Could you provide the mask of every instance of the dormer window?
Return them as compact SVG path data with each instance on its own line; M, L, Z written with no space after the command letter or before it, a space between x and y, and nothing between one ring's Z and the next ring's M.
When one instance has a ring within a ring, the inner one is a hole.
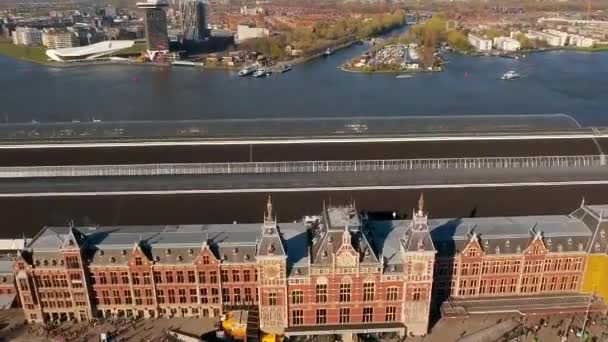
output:
M552 239L550 238L548 239L547 240L547 245L551 245L552 243Z
M572 245L572 241L573 243L572 238L568 238L567 242L569 246Z
M562 244L558 244L557 248L558 252L562 252L563 251L563 247Z
M496 246L495 248L495 252L496 254L500 254L500 246Z
M505 247L509 248L510 246L510 241L507 239L505 242Z
M155 256L155 260L154 258L155 262L159 262L160 261L160 257L159 256Z
M124 256L122 257L126 256L127 253L126 250L123 249L121 252L121 256Z
M396 272L396 266L394 265L391 266L391 271L394 272Z
M328 254L327 251L324 250L322 254L322 257L325 258L329 255Z
M40 260L36 260L35 263L36 266L40 266Z
M226 254L223 254L221 260L223 261L227 260L227 258Z
M177 261L180 262L184 259L182 257L180 254L177 258Z
M484 243L485 248L488 248L489 246L489 241L487 240L485 240Z
M68 245L71 246L75 245L74 244L73 240L71 239L68 240Z
M3 283L6 283L7 281L7 277L3 277L2 280Z
M275 251L275 249L274 244L271 244L268 248L268 253L274 253Z
M331 235L328 240L330 242L328 243L333 243L333 238Z
M238 254L238 250L239 252L238 248L234 248L233 250L233 254L236 254L234 255Z
M100 256L104 256L104 254L105 254L103 250L100 250L99 253Z
M111 257L110 260L111 263L115 263L116 259L113 257Z
M167 249L166 251L166 255L171 255L171 249Z
M371 255L370 254L370 252L368 248L366 248L365 251L364 255L367 256Z
M606 236L605 231L603 228L600 232L600 234L601 238L605 238L605 234Z
M57 264L57 262L54 258L51 263L53 265L51 266L56 266Z
M579 243L578 245L578 249L579 251L583 251L584 247L582 243Z
M521 253L522 250L520 245L517 245L516 250L517 253Z
M60 266L64 266L64 261L62 258L60 261Z
M45 266L48 266L49 263L48 260L45 259L43 262L44 267Z
M194 253L193 249L189 249L188 251L189 255L193 255Z
M600 249L600 244L598 243L596 243L594 247L596 251L599 251Z
M251 255L247 254L244 256L244 260L250 260L250 256Z
M296 275L301 275L301 270L300 269L296 269Z

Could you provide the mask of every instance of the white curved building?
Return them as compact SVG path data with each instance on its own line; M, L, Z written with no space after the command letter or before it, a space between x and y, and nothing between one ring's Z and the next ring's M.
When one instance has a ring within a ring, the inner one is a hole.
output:
M85 46L79 47L46 50L46 53L48 57L55 61L62 62L92 60L103 57L106 57L120 51L131 47L134 45L134 41L128 40L114 40L112 41L105 41Z

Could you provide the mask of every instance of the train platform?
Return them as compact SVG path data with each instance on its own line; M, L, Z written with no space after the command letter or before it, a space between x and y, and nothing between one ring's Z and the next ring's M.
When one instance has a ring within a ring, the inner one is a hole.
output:
M585 313L589 307L589 312L604 312L607 308L606 304L599 298L589 295L574 293L566 294L546 295L540 296L536 295L527 297L523 296L512 296L484 298L464 299L453 299L442 304L441 311L443 317L460 317L472 315L509 314L529 315L538 314L546 315L555 314L566 314Z

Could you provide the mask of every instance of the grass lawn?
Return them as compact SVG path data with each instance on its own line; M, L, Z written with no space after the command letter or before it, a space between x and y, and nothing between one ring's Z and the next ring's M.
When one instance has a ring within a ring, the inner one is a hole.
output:
M29 61L37 63L47 63L48 59L45 53L46 49L43 47L33 47L18 45L14 45L12 41L6 40L0 40L0 55L5 56L11 57L16 59Z
M608 46L606 45L598 45L600 46L596 46L587 48L574 48L578 51L591 52L608 51Z
M145 41L135 41L135 43L132 47L122 50L118 51L120 52L115 53L115 55L126 55L141 54L141 53L146 51L147 50L147 46Z

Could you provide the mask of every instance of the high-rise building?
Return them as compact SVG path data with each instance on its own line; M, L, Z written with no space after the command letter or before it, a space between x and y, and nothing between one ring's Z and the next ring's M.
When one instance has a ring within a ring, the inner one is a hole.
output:
M195 41L207 38L207 21L206 17L207 13L207 4L202 0L180 0L179 9L181 16L182 35L184 40L190 40Z
M165 10L168 6L168 3L164 0L147 0L149 1L137 3L137 7L145 10L144 22L146 38L149 52L168 51L169 49L169 40L167 30L167 20Z

